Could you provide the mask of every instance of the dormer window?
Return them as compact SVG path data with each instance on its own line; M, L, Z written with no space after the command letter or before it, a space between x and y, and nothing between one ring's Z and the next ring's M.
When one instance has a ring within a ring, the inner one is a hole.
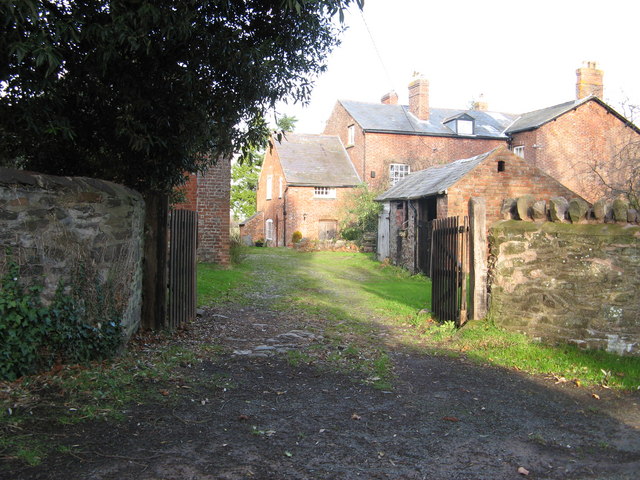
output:
M465 135L470 136L475 135L475 119L466 113L462 113L446 119L442 122L450 129L454 132L459 135Z

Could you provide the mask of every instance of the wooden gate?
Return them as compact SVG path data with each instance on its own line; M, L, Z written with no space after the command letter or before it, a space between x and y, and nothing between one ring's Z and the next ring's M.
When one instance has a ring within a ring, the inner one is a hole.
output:
M195 319L196 311L196 254L197 232L197 212L186 210L172 210L170 216L169 278L169 285L168 328L172 330L178 328L183 322Z
M465 216L461 222L459 216L433 220L432 225L431 269L432 287L432 309L437 319L441 321L454 321L458 327L465 323L467 319L467 277L469 262L469 218Z

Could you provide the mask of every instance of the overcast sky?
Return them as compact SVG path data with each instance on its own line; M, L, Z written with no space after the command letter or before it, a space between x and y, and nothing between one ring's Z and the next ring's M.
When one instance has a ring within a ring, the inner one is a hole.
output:
M576 70L585 61L596 61L604 72L605 98L615 109L626 96L632 104L640 105L640 55L638 51L640 2L636 0L538 0L531 2L492 0L458 0L445 2L432 0L365 0L364 13L353 7L346 17L347 31L342 38L342 45L330 56L327 72L318 80L308 107L282 105L277 113L294 115L299 119L296 130L301 133L320 133L337 99L378 102L384 93L395 89L402 104L408 103L407 86L415 70L430 80L430 105L443 108L467 108L469 102L483 94L490 110L512 113L521 113L575 99ZM374 45L365 25L365 20L373 37Z

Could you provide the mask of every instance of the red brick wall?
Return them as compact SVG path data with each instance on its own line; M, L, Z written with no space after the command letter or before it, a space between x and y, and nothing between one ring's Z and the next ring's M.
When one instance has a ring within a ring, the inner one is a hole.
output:
M231 172L229 159L220 158L215 165L208 169L206 173L198 174L197 178L198 190L198 201L197 205L198 217L198 261L216 263L222 265L229 265L230 261L229 251L230 231L230 192Z
M250 240L251 244L253 244L260 239L264 239L264 217L263 212L258 212L249 219L246 220L244 224L239 227L241 239L244 241L246 237Z
M605 108L595 101L589 101L578 108L541 127L537 131L518 133L513 136L513 145L525 145L525 159L541 169L592 203L604 195L605 190L601 182L591 169L595 162L611 163L612 158L620 148L631 140L640 141L640 136Z
M353 119L338 101L327 123L324 134L329 135L338 135L344 144L353 164L363 181L373 188L379 190L385 190L389 188L389 164L394 163L409 164L412 172L425 169L438 164L448 163L454 159L468 158L488 151L498 146L506 145L506 141L469 138L468 139L426 136L371 133L364 133L358 124L355 124L355 146L347 146L347 130L348 126L355 123ZM375 172L375 179L371 175L371 171Z
M197 180L197 176L194 174L189 174L187 182L181 187L176 190L185 197L183 202L174 204L171 208L177 209L195 211L197 210L197 193L198 189Z
M518 156L503 148L493 153L479 165L462 179L448 190L447 201L447 216L463 216L468 215L468 203L471 196L484 197L487 205L487 225L502 219L500 212L504 198L516 198L530 193L538 200L547 200L555 196L562 196L569 200L577 195L546 174ZM505 161L505 171L498 172L498 161Z
M257 196L257 211L262 212L264 222L270 219L273 221L274 237L270 246L283 246L284 224L284 192L286 185L276 146L266 152L258 183ZM267 179L270 174L272 177L272 192L271 199L267 200L266 196L267 190ZM283 193L280 198L280 179L282 179L283 187ZM266 231L263 224L263 233L261 236L266 239Z
M298 187L292 186L288 188L286 197L287 205L287 216L286 241L287 245L291 244L291 237L294 231L300 231L304 239L314 240L318 240L319 230L319 220L335 220L338 224L343 215L344 205L354 188L336 188L336 198L314 198L314 187Z

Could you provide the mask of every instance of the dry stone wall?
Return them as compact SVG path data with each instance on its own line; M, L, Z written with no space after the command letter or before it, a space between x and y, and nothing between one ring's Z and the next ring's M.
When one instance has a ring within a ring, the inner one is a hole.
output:
M490 230L490 277L491 313L498 324L540 339L573 343L588 348L598 348L621 354L640 355L640 241L640 226L622 222L569 224L548 222L540 223L510 220L495 223Z
M68 288L76 282L90 281L111 285L114 305L121 313L123 330L128 339L140 324L144 214L144 202L140 194L117 184L88 178L58 177L0 168L0 274L4 272L8 260L7 251L21 266L21 278L25 285L39 285L44 287L41 295L45 304L52 300L61 281Z

